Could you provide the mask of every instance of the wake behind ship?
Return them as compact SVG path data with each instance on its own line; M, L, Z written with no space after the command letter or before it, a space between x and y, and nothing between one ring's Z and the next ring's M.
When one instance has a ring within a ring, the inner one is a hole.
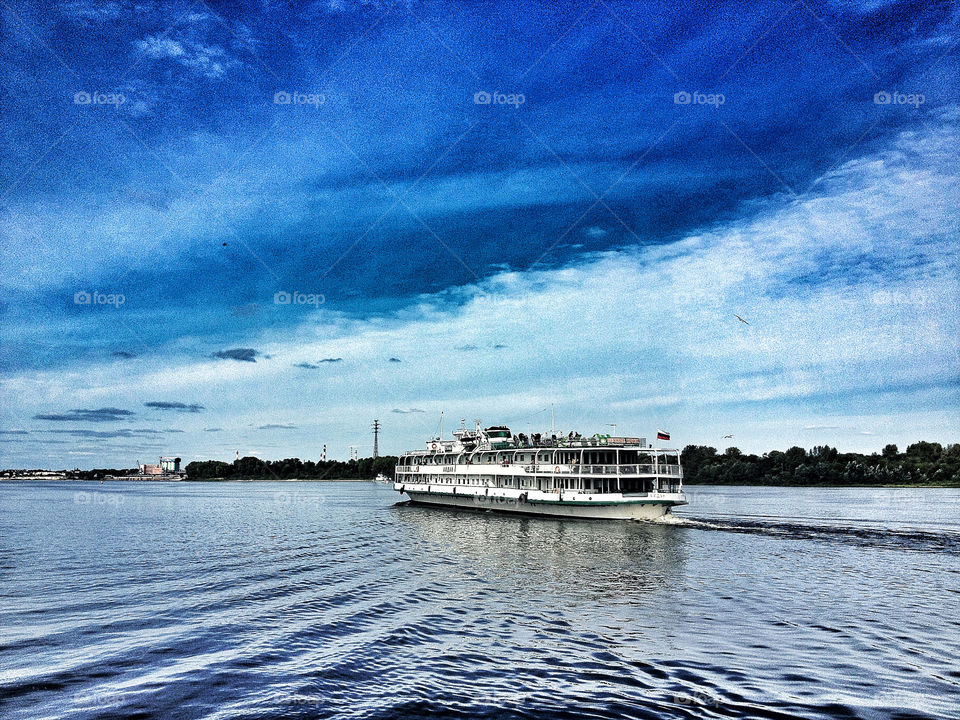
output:
M679 450L652 448L641 438L594 435L513 435L505 425L482 428L478 420L474 431L462 427L453 433L453 440L429 439L426 450L406 452L397 464L394 489L409 496L413 503L568 517L616 519L654 519L668 514L673 506L688 503L683 492Z

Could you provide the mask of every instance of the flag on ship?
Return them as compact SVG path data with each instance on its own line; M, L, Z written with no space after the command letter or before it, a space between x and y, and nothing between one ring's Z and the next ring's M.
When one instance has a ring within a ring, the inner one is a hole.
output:
M670 434L667 432L658 429L657 434L657 439L660 440L670 440Z

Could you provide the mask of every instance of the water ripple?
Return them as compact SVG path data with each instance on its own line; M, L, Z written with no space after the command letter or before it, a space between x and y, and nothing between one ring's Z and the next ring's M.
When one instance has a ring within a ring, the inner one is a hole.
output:
M279 502L277 485L250 483L176 487L125 484L102 492L124 492L125 503L76 505L71 484L0 486L0 595L0 716L13 719L148 718L498 718L929 718L950 716L960 692L960 620L944 610L958 603L957 520L885 527L874 518L844 523L816 516L818 508L797 495L793 512L779 517L711 513L666 524L613 523L524 518L396 505L390 489L374 484L297 485L300 498L323 497L321 502Z

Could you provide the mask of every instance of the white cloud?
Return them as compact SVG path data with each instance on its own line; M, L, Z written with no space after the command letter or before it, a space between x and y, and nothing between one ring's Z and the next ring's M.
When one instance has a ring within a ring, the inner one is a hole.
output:
M229 57L222 47L214 45L206 45L199 42L184 40L180 41L157 35L153 35L137 42L137 49L147 57L157 60L169 59L194 70L211 79L222 78L229 68L237 64L237 61Z
M143 40L138 41L137 45L140 52L149 57L154 59L167 58L180 58L185 56L186 54L182 44L169 38L157 36L151 36Z
M451 310L440 297L424 296L420 305L388 319L354 320L323 309L294 332L274 331L248 341L271 359L256 363L174 362L167 358L109 367L25 373L4 383L19 426L32 414L69 407L134 407L144 388L165 398L187 397L208 407L207 417L229 428L260 427L266 415L288 419L321 445L364 444L372 417L394 417L384 428L384 445L394 451L416 445L435 428L441 408L450 416L505 421L524 431L527 423L544 424L543 408L555 403L564 428L593 432L609 421L638 436L668 425L678 443L709 441L735 427L741 447L763 450L803 442L810 436L793 430L802 402L837 404L831 415L840 427L875 427L877 437L861 436L863 443L907 442L897 433L939 433L929 438L956 442L957 411L944 403L942 388L957 383L960 329L956 305L960 292L960 264L956 251L960 181L956 126L950 121L939 129L903 135L889 151L848 163L823 179L812 196L773 199L759 213L666 246L594 254L575 267L525 272L503 271L479 286L461 289L468 302ZM332 356L345 358L325 373L304 373L292 365ZM231 430L216 434L223 449L255 441L246 431ZM210 436L194 441L188 433L178 453L211 452ZM319 453L301 443L283 446L278 452ZM182 429L201 431L204 420L185 416ZM426 412L392 416L389 408L420 408ZM404 363L385 363L388 356L404 357ZM805 430L836 428L812 423ZM896 404L906 392L906 410ZM856 444L856 432L843 435Z
M99 2L89 2L89 0L75 0L62 4L59 9L65 16L70 17L85 23L101 22L119 19L126 13L126 9L122 3L106 0Z

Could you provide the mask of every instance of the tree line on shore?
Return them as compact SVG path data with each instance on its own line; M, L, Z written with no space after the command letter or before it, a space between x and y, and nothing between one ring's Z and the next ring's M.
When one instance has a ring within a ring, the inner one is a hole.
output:
M816 446L809 450L796 446L784 451L771 451L761 455L745 454L735 447L729 447L722 453L709 446L687 445L681 453L685 484L813 486L844 485L911 485L960 486L960 444L943 445L933 442L920 441L909 445L902 454L896 445L886 445L880 454L842 453L830 446ZM392 478L398 458L394 455L346 461L302 461L297 458L270 461L248 456L231 462L211 460L190 462L185 468L188 480L289 479L320 480L371 479L380 473ZM106 475L129 476L136 471L104 470L68 471L67 476L73 479L100 479Z
M762 455L744 454L736 447L727 448L721 455L711 446L687 445L680 455L686 484L807 486L846 485L915 485L960 486L960 443L944 447L939 443L921 441L910 445L901 453L896 445L886 445L880 454L841 453L830 446L815 446L809 451L796 446L784 451L771 451Z

